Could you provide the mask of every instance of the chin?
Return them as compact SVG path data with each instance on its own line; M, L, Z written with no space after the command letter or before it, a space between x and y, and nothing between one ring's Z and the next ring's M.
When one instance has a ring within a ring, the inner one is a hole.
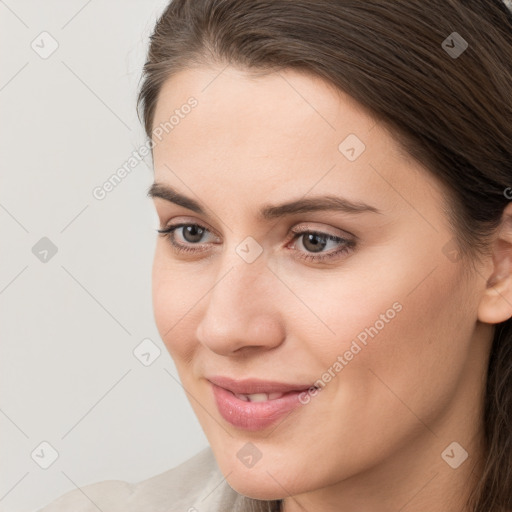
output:
M274 475L275 481L268 473L264 472L254 477L241 473L236 475L232 473L226 479L231 488L242 495L253 499L262 500L275 500L282 499L287 496L287 492L283 489L288 489L286 481L283 481ZM279 481L282 481L282 486L278 484ZM294 491L292 494L296 494Z
M247 468L240 464L238 460L233 465L232 461L220 460L218 465L221 471L230 487L240 494L247 497L260 500L275 500L282 499L290 495L298 495L309 490L313 483L310 478L305 478L304 471L301 471L299 467L294 468L292 464L288 463L283 465L270 460L265 461L264 457L251 468Z

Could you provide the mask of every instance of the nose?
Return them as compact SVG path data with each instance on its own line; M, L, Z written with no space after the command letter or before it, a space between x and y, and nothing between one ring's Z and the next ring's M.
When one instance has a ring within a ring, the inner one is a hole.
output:
M204 312L197 327L196 334L198 341L217 354L227 356L244 352L248 349L269 350L278 346L283 342L285 336L284 327L280 315L275 289L279 282L270 270L265 267L264 261L257 261L249 264L243 261L233 263L229 268L223 267L223 271L217 279L216 283L205 298Z

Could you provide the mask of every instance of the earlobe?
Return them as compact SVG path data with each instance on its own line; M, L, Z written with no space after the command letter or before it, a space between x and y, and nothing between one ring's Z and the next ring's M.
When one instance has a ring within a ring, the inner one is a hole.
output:
M485 291L478 308L478 318L482 323L497 324L503 322L512 317L512 277L508 276L494 285L489 285Z
M512 317L512 203L509 203L503 212L502 221L494 244L493 255L493 268L492 273L489 277L478 308L478 319L482 322L492 324L502 323Z

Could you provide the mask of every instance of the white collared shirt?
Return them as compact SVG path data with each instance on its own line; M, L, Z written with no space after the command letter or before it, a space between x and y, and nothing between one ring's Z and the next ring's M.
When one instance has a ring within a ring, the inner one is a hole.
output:
M231 488L220 471L210 447L209 446L176 467L136 483L131 483L119 480L109 480L97 482L69 491L36 512L242 512L271 511L268 502L250 499L239 494Z

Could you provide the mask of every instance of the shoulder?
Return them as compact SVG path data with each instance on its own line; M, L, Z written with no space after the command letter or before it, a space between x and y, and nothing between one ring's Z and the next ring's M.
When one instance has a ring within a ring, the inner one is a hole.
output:
M218 467L211 448L207 447L176 467L136 483L114 480L101 481L69 491L37 512L107 512L172 512L176 511L185 512L207 511L215 512L235 509L243 498L229 486Z

